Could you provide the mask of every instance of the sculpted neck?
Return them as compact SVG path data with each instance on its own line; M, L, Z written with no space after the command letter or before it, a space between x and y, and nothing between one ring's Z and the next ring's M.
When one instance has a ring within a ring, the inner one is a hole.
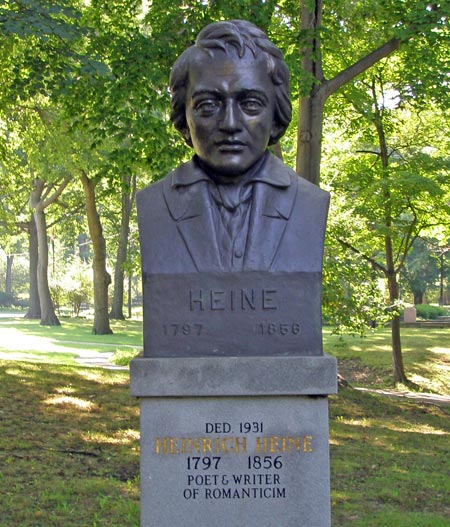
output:
M240 186L248 182L261 170L269 155L267 150L248 170L238 175L227 175L219 174L212 169L195 154L194 159L195 161L211 180L220 185L236 185Z

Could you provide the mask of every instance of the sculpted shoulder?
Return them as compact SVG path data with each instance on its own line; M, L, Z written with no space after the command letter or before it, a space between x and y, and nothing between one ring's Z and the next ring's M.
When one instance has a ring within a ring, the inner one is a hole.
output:
M281 175L283 177L289 178L290 184L297 184L299 193L305 197L309 196L316 201L329 202L329 193L326 191L313 184L304 178L298 175L293 169L286 165L278 158L272 155L269 157L268 170L273 174Z
M137 192L136 196L137 206L146 203L150 200L154 199L157 195L162 193L163 186L172 180L172 176L174 171L172 171L161 179L155 182L150 184Z

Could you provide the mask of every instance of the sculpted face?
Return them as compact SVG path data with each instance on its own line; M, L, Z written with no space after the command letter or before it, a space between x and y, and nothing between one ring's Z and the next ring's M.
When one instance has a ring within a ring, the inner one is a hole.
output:
M262 58L255 59L249 51L241 58L234 54L230 57L218 49L210 56L205 53L199 56L190 68L186 99L186 118L191 141L195 152L203 162L219 175L233 177L243 174L265 153L271 134L275 133L274 116L274 86L267 72L267 66Z

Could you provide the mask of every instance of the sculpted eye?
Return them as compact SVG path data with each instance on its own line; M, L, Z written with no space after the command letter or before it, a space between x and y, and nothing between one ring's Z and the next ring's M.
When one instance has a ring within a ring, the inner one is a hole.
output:
M208 100L203 100L199 101L194 105L194 109L198 112L203 115L208 115L214 113L219 107L220 106L220 102L216 100L212 99L206 99Z
M246 113L253 114L259 113L263 108L264 110L264 105L262 101L256 98L247 98L243 100L242 100L240 104L241 107Z

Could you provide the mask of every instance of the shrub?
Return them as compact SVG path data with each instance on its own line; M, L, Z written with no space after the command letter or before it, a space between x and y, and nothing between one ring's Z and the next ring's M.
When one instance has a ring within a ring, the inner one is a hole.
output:
M449 314L448 309L443 307L426 304L416 304L415 307L417 312L417 316L424 319L430 320L434 320L441 316L445 316Z
M129 366L130 361L139 355L141 352L140 350L132 349L117 349L114 353L111 360L112 363L117 365L124 366Z

